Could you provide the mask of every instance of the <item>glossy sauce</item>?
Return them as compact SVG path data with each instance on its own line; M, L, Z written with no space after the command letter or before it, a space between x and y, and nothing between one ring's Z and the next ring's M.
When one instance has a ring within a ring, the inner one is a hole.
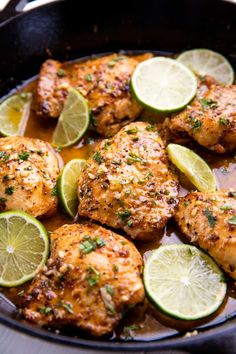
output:
M231 279L228 289L228 296L218 312L213 315L209 318L194 322L175 320L167 317L156 309L146 300L144 305L136 306L124 319L110 338L112 340L119 338L126 340L142 340L147 341L159 338L163 338L178 334L178 332L185 332L197 327L214 325L222 322L236 314L236 303L234 287L234 283ZM217 179L219 188L235 188L236 184L236 161L233 154L220 156L205 150L197 146L191 145L191 147L209 163ZM186 242L180 232L172 219L153 241L144 243L140 242L135 243L138 249L145 259L153 249L157 248L160 244L179 243ZM30 116L28 120L25 135L30 137L39 138L46 141L51 142L52 135L57 119L45 120L38 118L34 113L34 108L32 104ZM62 150L60 154L65 163L74 158L82 158L87 159L93 150L100 138L90 131L77 145ZM66 215L60 210L55 216L41 219L48 231L52 231L67 223L71 223L74 221ZM19 304L22 292L26 290L29 284L23 286L9 289L1 289L16 305ZM186 194L192 187L183 175L180 175L180 195ZM21 90L35 93L35 80L22 86ZM153 115L148 112L144 113L142 116L153 120ZM69 335L80 335L77 330L69 333ZM126 330L126 326L134 326L132 330ZM123 232L117 232L123 234Z

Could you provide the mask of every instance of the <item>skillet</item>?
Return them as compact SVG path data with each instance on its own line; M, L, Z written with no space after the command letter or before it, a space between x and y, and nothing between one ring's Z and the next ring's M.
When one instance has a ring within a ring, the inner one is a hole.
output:
M1 16L0 37L1 56L0 61L0 96L5 95L12 89L37 73L42 62L49 57L61 60L69 60L93 54L122 50L149 51L163 51L167 53L177 53L190 48L204 47L218 51L227 56L233 65L236 66L236 5L231 3L218 0L172 1L159 0L129 1L120 0L119 2L103 1L92 3L88 2L81 4L77 1L62 1L43 6L24 14L18 14L14 12L15 7L18 1L12 1ZM236 321L232 320L222 325L201 332L198 336L190 338L175 337L167 340L147 342L127 342L119 343L108 341L99 341L61 336L24 324L8 315L0 312L0 322L6 325L30 335L40 337L49 340L79 347L99 349L105 351L131 351L135 352L143 350L183 349L197 353L201 347L201 353L212 351L225 353L229 347L231 353L236 346L236 339L233 334L236 328Z

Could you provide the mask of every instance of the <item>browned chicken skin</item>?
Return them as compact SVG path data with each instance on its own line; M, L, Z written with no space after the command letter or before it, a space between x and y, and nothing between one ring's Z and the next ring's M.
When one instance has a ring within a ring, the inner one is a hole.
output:
M173 214L178 200L178 181L176 176L172 170L165 151L165 147L163 142L156 127L144 122L135 122L121 129L113 138L103 141L98 145L94 154L89 159L81 175L79 182L78 196L80 200L79 209L79 214L101 222L115 228L123 228L127 234L133 238L142 239L148 239L156 236L157 230L162 228Z
M185 197L180 199L178 209L175 215L175 218L182 232L189 240L189 241L198 245L212 256L219 265L232 277L236 280L236 229L234 216L236 220L236 190L230 190L228 191L221 191L213 193L208 193L192 192Z
M21 210L27 212L36 217L38 217L46 214L49 215L53 213L57 210L58 199L55 192L55 188L60 171L58 158L49 144L41 140L37 139L22 137L10 137L8 138L0 138L0 211L13 210Z
M168 120L168 125L173 135L186 134L194 139L201 145L209 149L218 153L224 153L232 150L236 148L236 85L228 86L222 86L214 84L209 87L209 90L204 90L201 97L198 96L189 106L179 113L174 115L171 119Z
M51 255L47 265L36 277L22 300L22 313L25 318L40 325L45 325L58 327L70 324L90 332L96 336L100 336L112 331L121 318L124 311L144 300L144 290L141 278L142 268L142 259L135 246L123 237L96 225L85 225L75 224L73 225L65 225L55 231L51 236Z
M131 95L129 84L130 78L138 62L149 58L152 54L145 54L134 57L130 57L123 55L114 54L107 56L98 58L75 64L71 67L54 60L47 60L42 66L39 75L37 90L37 114L46 118L53 118L58 117L62 109L65 97L66 97L68 88L70 85L77 88L80 92L88 101L91 111L94 125L97 131L102 135L107 137L113 135L123 126L136 119L140 114L142 110L140 106Z

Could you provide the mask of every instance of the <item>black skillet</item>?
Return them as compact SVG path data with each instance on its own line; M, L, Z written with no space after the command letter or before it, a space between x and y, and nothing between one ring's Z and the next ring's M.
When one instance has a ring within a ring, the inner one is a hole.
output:
M42 62L50 56L57 59L68 60L98 53L123 50L149 50L176 53L189 48L210 48L226 55L234 66L236 66L236 4L220 0L145 0L93 1L60 1L45 5L23 14L16 14L15 5L19 10L24 1L13 0L0 15L0 88L0 97L6 94L14 87L37 73ZM80 348L88 348L105 351L132 351L137 353L138 351L181 350L193 353L236 353L236 320L232 320L201 332L196 336L188 338L179 336L172 338L147 342L126 342L98 341L57 335L21 322L14 318L14 311L3 311L0 300L0 323L35 337Z

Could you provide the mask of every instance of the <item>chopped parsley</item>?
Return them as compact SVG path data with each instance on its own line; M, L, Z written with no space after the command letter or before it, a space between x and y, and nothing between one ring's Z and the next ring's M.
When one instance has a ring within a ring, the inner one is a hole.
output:
M81 243L79 247L81 251L85 254L87 254L91 252L96 249L96 243L91 239L87 240L86 240Z
M102 238L98 236L94 238L96 239L95 240L96 244L99 248L105 246L106 244L105 240Z
M5 193L8 195L12 195L14 192L14 187L12 186L10 186L5 189Z
M127 227L132 227L133 223L133 221L132 220L128 220L127 225L129 226Z
M93 156L93 159L99 164L100 164L104 161L102 155L101 157L101 153L98 151L97 150Z
M213 215L209 209L210 208L206 208L205 210L205 214L208 220L210 226L213 227L214 227L217 219L214 215L213 217Z
M91 74L87 74L85 77L86 81L91 82L93 81L94 76Z
M128 156L127 162L128 164L132 164L134 162L143 162L143 159L136 155L137 154L129 153L129 158Z
M2 151L0 151L0 160L6 161L9 160L9 156L10 157L6 152Z
M112 286L108 284L105 285L105 286L107 293L111 296L115 295L114 294L114 290Z
M94 286L97 285L100 279L100 274L95 268L91 266L91 267L88 268L88 275L87 279L88 283L90 286Z
M105 142L104 146L104 150L107 151L110 145L110 142Z
M140 139L137 137L133 137L132 140L134 142L138 141Z
M57 185L55 185L52 190L51 192L51 196L57 196L58 192L58 188Z
M217 102L211 99L204 99L206 98L203 99L199 102L201 102L203 112L205 112L208 107L212 109L215 109L217 105Z
M231 225L236 225L236 215L233 216L228 219L228 223Z
M116 212L116 214L122 221L126 221L129 216L130 218L131 214L129 210L126 210L122 212Z
M184 201L184 206L186 207L191 203L189 201Z
M223 117L220 117L219 119L219 123L222 125L227 126L229 124L229 120Z
M60 304L61 306L62 307L69 313L72 314L74 313L72 304L70 303L66 303L63 302Z
M2 204L6 202L8 200L6 198L2 197L0 199L0 204Z
M9 179L9 175L4 175L3 177L3 181L8 181Z
M193 118L192 117L190 123L193 130L197 130L201 128L202 124L202 122L200 120Z
M65 72L64 71L62 68L59 68L57 72L57 75L60 77L64 77L65 76Z
M24 151L20 153L19 152L18 156L20 160L24 161L28 159L30 155L30 152Z
M50 307L39 307L39 309L38 309L40 313L47 315L52 312L52 308Z
M219 208L224 211L231 210L233 209L231 205L224 205Z
M119 57L115 58L108 62L107 66L110 68L113 68L116 63L116 62L124 60L126 58L123 56L117 56Z
M155 131L156 129L156 127L155 126L150 124L151 125L148 125L145 129L145 130L150 131Z
M104 239L98 236L97 236L93 239L89 236L85 235L83 238L84 241L80 244L79 249L85 254L87 254L91 252L97 248L98 247L100 248L106 245L106 243Z
M135 128L126 130L125 132L128 134L134 134L138 132L138 130L136 126Z

